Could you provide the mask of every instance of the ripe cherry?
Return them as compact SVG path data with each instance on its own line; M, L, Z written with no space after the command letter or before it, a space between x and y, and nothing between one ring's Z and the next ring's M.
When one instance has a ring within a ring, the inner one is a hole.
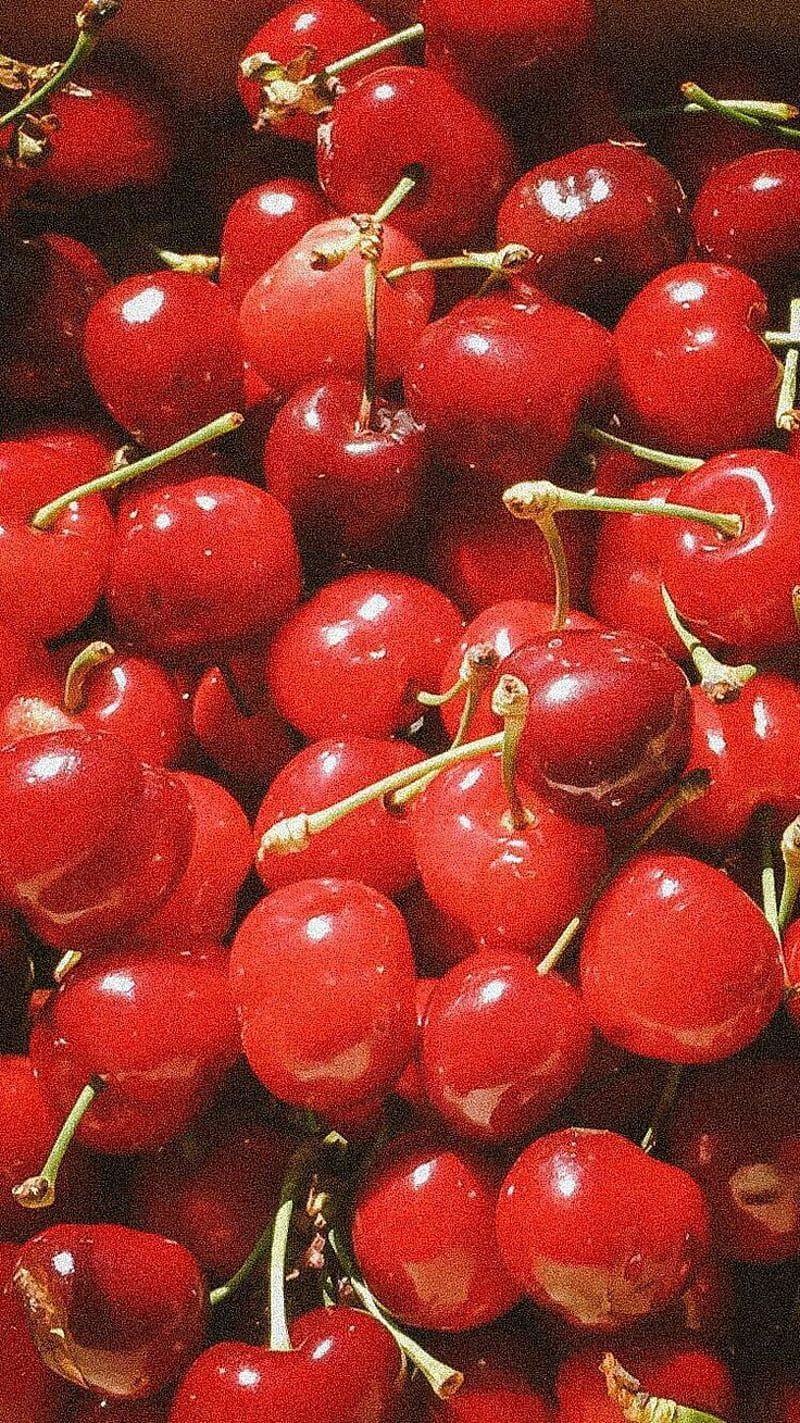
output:
M264 682L264 657L235 653L221 666L212 666L205 671L193 691L191 706L192 727L195 737L215 767L235 782L263 785L274 777L293 755L295 744L289 729L279 716L267 694Z
M461 632L462 620L455 606L432 585L404 574L377 570L349 574L319 590L285 620L270 647L267 662L267 683L278 711L309 740L334 735L387 736L410 725L421 714L416 692L436 685L446 658Z
M475 944L465 926L443 913L424 891L418 880L401 898L399 902L411 937L415 961L422 971L432 974L435 978L446 972L448 968L474 952Z
M442 1400L427 1389L421 1398L421 1423L505 1423L552 1423L552 1409L544 1390L535 1378L536 1369L531 1367L531 1351L536 1342L527 1333L508 1324L473 1331L460 1338L447 1341L447 1355L464 1376L464 1382L454 1395Z
M368 1168L356 1196L352 1225L353 1246L364 1278L382 1305L406 1325L456 1332L492 1322L508 1311L519 1295L500 1259L494 1239L493 1218L501 1176L496 1166L466 1148L455 1147L434 1136L416 1133L399 1137L380 1150Z
M684 1406L732 1421L737 1415L737 1396L730 1369L717 1354L689 1339L620 1342L615 1348L624 1367L640 1381L643 1390L657 1397L668 1398ZM593 1345L568 1356L559 1367L555 1384L559 1408L558 1423L620 1423L620 1406L610 1398L600 1367L604 1351L603 1346Z
M27 635L24 629L0 623L0 705L5 705L13 695L32 682L44 679L53 674L51 660L43 644L34 637Z
M0 1230L5 1239L24 1241L31 1234L31 1216L13 1198L12 1189L24 1179L36 1172L47 1155L60 1127L60 1119L36 1082L28 1057L5 1054L0 1059ZM62 1179L63 1187L56 1214L51 1208L44 1217L43 1224L81 1209L81 1196L90 1194L91 1177L86 1168L86 1158L77 1150L66 1160Z
M238 307L251 286L312 227L325 221L330 215L329 206L317 190L305 178L273 178L250 189L235 200L226 218L220 242L219 286L232 304Z
M71 202L121 188L154 186L167 176L171 160L171 142L165 113L142 83L136 84L101 74L82 73L79 85L64 87L48 100L49 112L58 120L46 161L37 176L48 196Z
M71 1392L63 1381L43 1363L32 1340L24 1308L13 1287L11 1278L18 1251L18 1246L4 1243L0 1247L0 1328L2 1332L4 1367L0 1376L0 1423L62 1423L71 1401Z
M653 1158L614 1132L572 1128L542 1136L524 1151L507 1174L497 1204L497 1236L503 1260L516 1282L539 1304L582 1328L610 1330L633 1324L669 1303L687 1285L710 1248L708 1212L701 1191L686 1173Z
M755 153L746 154L715 170L700 190L693 209L692 221L699 254L707 259L736 266L767 285L783 281L787 273L795 270L800 259L800 225L797 218L798 195L800 191L800 154L791 150L769 148Z
M782 971L776 938L760 910L724 873L685 855L656 852L640 854L623 869L590 913L581 953L581 987L585 1004L596 1026L612 1042L638 1054L676 1063L702 1063L727 1058L747 1045L764 1029L779 1005L782 989ZM630 934L635 917L636 935Z
M644 515L622 518L610 515L599 519L595 557L589 590L589 602L596 616L610 627L629 630L658 644L673 658L682 659L686 652L667 618L661 593L662 578L660 564L664 532L662 520ZM616 488L602 491L644 501L669 498L674 482L673 477L658 477L621 489Z

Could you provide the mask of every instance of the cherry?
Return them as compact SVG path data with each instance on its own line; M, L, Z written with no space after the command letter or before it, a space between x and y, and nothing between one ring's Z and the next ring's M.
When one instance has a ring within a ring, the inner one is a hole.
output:
M688 1283L710 1248L708 1212L700 1189L686 1173L653 1158L625 1138L608 1131L569 1128L539 1138L521 1154L506 1176L497 1204L497 1236L503 1260L516 1282L540 1305L587 1329L618 1329L645 1318L671 1301Z
M426 893L418 880L400 899L400 904L413 945L415 962L436 977L446 972L448 968L474 952L475 944L466 928L442 912Z
M269 890L304 879L328 876L358 880L392 897L408 887L416 875L412 829L406 817L391 815L382 802L376 800L312 840L307 849L296 855L263 854L257 861L258 872ZM357 736L339 740L330 738L305 747L278 773L260 807L255 824L256 844L272 825L289 815L322 809L393 772L423 759L420 752L404 743Z
M153 912L181 877L189 858L194 820L191 802L184 788L160 768L144 767L122 742L111 736L75 729L30 737L0 749L0 798L4 811L0 845L0 886L10 902L21 911L37 934L56 948L85 951Z
M526 824L515 827L498 757L486 757L443 771L428 787L413 811L417 861L424 887L437 908L468 930L477 945L494 951L509 950L542 955L566 923L570 921L609 863L606 836L600 827L575 824L522 783L517 787L525 812Z
M408 404L414 419L424 426L443 465L484 483L502 487L530 476L532 468L544 475L565 454L579 419L596 417L606 404L613 381L613 341L602 327L583 314L545 299L527 302L512 300L505 294L464 300L423 332L413 351L405 375Z
M164 271L127 277L97 300L86 323L84 351L87 368L96 393L116 420L147 448L163 448L226 412L243 408L243 372L235 315L219 290L201 275Z
M178 1389L168 1423L257 1423L280 1416L281 1423L393 1423L402 1374L400 1355L389 1333L369 1316L356 1309L341 1307L333 1309L318 1308L300 1316L291 1328L293 1349L286 1353L238 1343L218 1343L195 1360Z
M361 420L363 390L356 382L333 379L300 387L290 396L275 418L264 446L264 472L267 488L291 513L299 538L316 550L341 549L364 556L391 538L411 515L421 495L424 470L423 432L405 409L389 402L379 401L370 421Z
M37 175L49 197L71 201L125 187L154 186L167 176L171 159L171 143L165 113L141 86L100 74L82 75L80 84L63 88L48 101L49 110L58 122L46 161Z
M4 704L24 686L34 680L41 680L52 674L51 661L44 646L22 628L15 628L0 622L0 705ZM0 458L3 447L0 443Z
M231 983L242 1026L242 1046L255 1074L274 1095L296 1106L331 1115L387 1093L413 1051L415 1036L414 969L408 935L400 912L382 894L353 880L311 879L280 887L254 908L236 933L231 958Z
M436 685L448 653L461 632L462 620L455 606L433 586L406 574L377 571L352 573L325 586L291 614L282 625L270 647L267 662L267 683L278 711L309 740L337 734L387 736L410 725L420 714L416 691Z
M638 1054L677 1063L704 1063L726 1058L747 1045L762 1031L778 1007L782 988L782 968L773 930L754 903L722 872L682 854L656 852L640 854L623 869L590 913L581 953L581 987L587 1009L597 1027L612 1042ZM635 915L637 926L634 940L630 927Z
M14 1285L25 1306L36 1345L49 1368L79 1386L111 1397L137 1399L156 1394L177 1375L201 1345L206 1326L206 1295L199 1266L189 1252L174 1242L117 1225L53 1226L28 1242L21 1250L14 1271Z
M639 1379L643 1389L657 1397L667 1397L681 1405L732 1420L736 1417L736 1392L729 1368L718 1355L688 1339L643 1342L634 1341L616 1346L625 1368ZM560 1423L620 1423L620 1406L610 1398L600 1367L604 1349L596 1345L572 1354L560 1365L556 1379Z
M59 1130L60 1122L37 1082L27 1057L4 1054L0 1059L0 1231L5 1239L24 1241L30 1233L31 1217L12 1197L12 1188L25 1178L38 1170ZM88 1190L91 1179L80 1151L76 1150L64 1165L63 1190L58 1213L50 1209L45 1217L45 1223L78 1209L81 1195Z
M653 517L632 515L626 519L608 515L599 520L595 557L589 590L589 600L594 613L610 627L629 630L659 644L672 658L684 658L684 648L667 618L661 593L660 563L664 533L662 521ZM674 482L670 476L636 482L633 487L604 489L600 491L644 501L669 498Z
M109 280L98 259L83 243L62 234L48 233L27 241L10 242L5 238L0 246L0 288L2 292L0 330L0 397L22 405L55 405L86 394L88 385L83 356L84 329L92 307L109 288Z
M466 1148L453 1146L430 1134L412 1133L396 1138L377 1153L361 1183L354 1205L352 1236L356 1256L368 1286L391 1314L410 1326L451 1331L472 1328L499 1319L517 1301L518 1293L500 1259L494 1239L493 1217L501 1176L496 1166Z
M701 455L757 443L773 429L781 369L761 337L766 315L766 298L761 288L748 276L734 268L712 263L686 262L657 275L634 298L618 322L615 337L623 416L641 440L657 448Z
M232 304L238 307L251 286L313 227L330 217L330 208L318 191L307 180L289 177L272 179L247 190L233 204L226 218L220 241L219 286Z
M154 649L175 653L261 635L298 600L302 573L289 515L274 497L243 481L211 473L180 483L164 482L152 490L131 491L120 504L106 595L111 618L122 636Z
M191 705L192 728L199 743L216 768L236 782L263 784L273 778L292 757L295 744L287 726L280 718L264 689L264 655L233 654L223 667L213 666L205 671L193 691Z
M78 1139L95 1149L113 1154L156 1149L173 1139L208 1101L222 1076L235 1060L240 1045L227 982L227 954L217 945L202 942L183 949L176 945L129 947L93 956L72 969L37 1017L31 1039L31 1062L46 1100L58 1114L67 1114L85 1085L100 1078L101 1086L78 1128Z
M425 1088L423 1080L421 1058L422 1032L431 998L437 982L434 978L417 977L415 994L417 1038L414 1055L409 1060L401 1076L395 1085L394 1093L408 1104L413 1110L417 1120L430 1116ZM412 937L412 943L417 957L417 946Z
M365 332L363 260L354 243L357 232L350 218L335 218L312 227L252 285L241 305L240 323L243 351L265 383L286 394L302 385L330 375L358 381L363 375ZM394 380L401 374L416 340L428 321L434 298L434 279L429 272L422 271L391 285L382 278L378 283L378 372L381 382ZM383 225L381 272L422 259L424 252L393 223ZM334 265L319 257L320 253L348 254ZM291 323L293 340L286 342L287 321ZM389 188L378 194L379 202Z
M4 1368L0 1377L0 1423L62 1423L70 1402L69 1392L63 1381L42 1363L31 1336L23 1306L11 1284L11 1277L19 1247L4 1243L0 1247L0 1328L2 1332Z
M774 282L796 267L800 256L800 226L796 218L797 196L800 191L800 155L790 149L766 148L762 151L744 155L717 169L707 178L696 199L692 215L695 238L700 255L716 262L726 263L746 271L760 281Z
M498 242L520 243L535 254L524 274L555 299L582 308L602 309L619 305L659 272L681 260L689 241L686 199L681 188L665 167L639 148L606 142L593 144L542 163L521 177L505 198L498 217Z
M532 1380L530 1363L531 1339L520 1330L506 1324L474 1331L448 1342L447 1355L456 1361L465 1381L452 1397L440 1399L428 1390L421 1399L421 1423L434 1423L438 1420L448 1420L452 1423L552 1423L552 1408L540 1387Z
M474 954L455 966L436 986L429 1001L422 1032L422 1057L425 1093L428 1101L457 1134L492 1146L527 1137L570 1093L581 1077L588 1061L592 1034L591 1025L577 991L556 974L539 975L529 957L493 949Z
M31 426L26 422L25 439L55 451L74 466L76 473L76 485L87 480L92 480L106 472L112 464L119 442L118 433L110 423L103 418L88 420L60 420L52 418Z

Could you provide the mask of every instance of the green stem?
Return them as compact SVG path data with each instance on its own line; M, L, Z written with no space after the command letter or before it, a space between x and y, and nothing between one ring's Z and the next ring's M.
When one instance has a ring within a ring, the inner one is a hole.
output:
M769 122L778 122L789 121L800 116L800 112L796 105L787 102L750 99L723 98L715 101L725 110L729 119L732 112L746 115ZM676 117L686 114L707 115L709 111L708 107L695 102L640 109L628 112L625 116L628 121L635 122L639 120L656 119L664 117Z
M365 324L366 333L365 346L365 368L364 385L357 423L360 430L375 430L377 394L377 333L378 317L377 300L379 269L379 260L367 259L364 263L363 282L364 286Z
M412 165L401 177L393 190L380 206L372 215L373 223L378 226L387 220L415 188L421 177L421 170L419 165Z
M105 641L97 640L90 643L78 653L71 663L66 675L63 697L63 705L66 712L74 714L82 710L86 702L86 682L94 669L113 659L116 654L112 645Z
M42 1209L55 1203L57 1179L63 1160L81 1122L97 1096L106 1086L101 1078L94 1077L83 1088L57 1136L41 1172L13 1188L13 1196L18 1204L28 1209Z
M782 937L780 927L777 895L775 860L773 850L774 816L771 806L763 806L757 813L757 818L760 840L762 901L764 914L780 945Z
M778 429L790 432L800 427L800 413L797 408L798 378L800 371L800 348L794 346L787 350L784 360L784 369L776 408L775 423ZM800 340L800 299L793 299L790 305L789 333Z
M86 61L97 45L99 36L88 31L80 30L70 55L51 77L37 89L30 93L13 108L0 117L0 130L9 125L18 123L28 113L43 102L51 93L63 87L72 73Z
M365 61L391 50L405 43L409 43L424 38L424 26L418 23L408 27L327 65L315 79L321 76L334 77Z
M210 1291L209 1301L213 1309L231 1298L248 1279L256 1267L270 1252L274 1233L274 1221L271 1221L256 1243L249 1255L233 1276L223 1284Z
M642 1150L649 1154L654 1150L660 1133L674 1106L685 1069L683 1064L673 1064L669 1068L663 1089L650 1123L640 1143Z
M519 244L508 244L502 248L485 252L476 252L466 251L456 255L420 260L394 268L385 274L386 280L392 282L412 273L461 269L488 271L492 273L504 275L515 268L524 265L532 259L534 254L529 248Z
M511 819L514 829L521 829L528 821L528 816L521 800L516 782L516 767L519 743L525 728L529 703L529 690L522 680L512 674L504 674L498 682L492 698L492 711L503 720L504 725L501 758L501 772L504 788L509 804Z
M800 817L797 817L784 831L781 841L781 852L785 869L785 876L778 913L778 929L782 937L791 919L800 889Z
M347 1142L337 1132L331 1132L322 1139L314 1138L301 1145L290 1161L284 1177L278 1209L269 1231L269 1282L270 1318L269 1349L279 1352L290 1352L292 1347L288 1326L285 1293L286 1270L289 1240L294 1213L304 1193L307 1195L315 1169L323 1153L330 1148L340 1151L347 1149Z
M626 1371L612 1353L605 1353L600 1367L605 1379L609 1398L620 1408L620 1417L631 1423L726 1423L719 1417L669 1399L653 1396L643 1389L638 1379Z
M737 699L743 687L757 675L757 668L751 664L736 666L725 664L718 660L682 622L678 614L674 603L665 586L661 584L661 595L667 615L674 630L688 652L701 679L701 686L710 698L717 702L726 702Z
M593 425L582 423L578 427L580 433L593 441L615 450L629 454L644 462L685 473L692 473L705 462L698 458L667 453L620 437Z
M757 117L753 114L732 108L714 97L694 82L688 82L681 85L681 91L689 102L696 104L703 110L744 126L764 131L771 134L778 134L792 143L800 143L800 129L794 127Z
M422 692L418 693L417 699L422 705L437 707L447 704L461 692L466 692L464 703L457 728L449 749L452 750L463 745L482 695L499 662L499 656L491 644L476 644L468 648L463 660L458 680L443 694L438 695ZM386 798L387 810L399 811L418 798L435 778L437 773L433 772L416 780L411 784Z
M554 576L555 591L554 596L554 612L551 627L552 631L558 631L562 629L570 612L571 596L569 569L564 545L553 513L546 512L536 521L542 535L546 541Z
M548 481L523 481L506 490L503 495L504 504L515 517L540 522L543 516L568 511L581 511L598 514L611 514L616 513L678 518L713 528L726 537L739 537L744 523L739 515L696 508L659 499L641 500L600 495L558 487Z

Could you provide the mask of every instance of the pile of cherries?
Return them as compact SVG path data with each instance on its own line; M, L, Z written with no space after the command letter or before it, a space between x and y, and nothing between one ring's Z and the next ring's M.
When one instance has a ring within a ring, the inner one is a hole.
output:
M709 62L655 104L602 66L591 0L453 0L269 3L200 149L197 128L113 44L116 0L86 0L67 61L27 55L0 64L0 1259L0 1423L798 1423L800 1408L800 676L800 131L798 110L757 70Z

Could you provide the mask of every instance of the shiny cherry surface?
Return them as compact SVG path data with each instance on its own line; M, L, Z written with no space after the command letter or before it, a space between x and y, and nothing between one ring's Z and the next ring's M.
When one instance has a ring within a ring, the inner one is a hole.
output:
M660 564L664 532L664 521L656 516L630 514L623 517L610 515L599 518L594 559L588 596L590 605L597 617L610 627L629 630L657 643L675 660L685 659L685 650L667 618L661 593L662 578ZM601 491L640 500L668 499L674 483L673 477L657 477L620 489L615 487Z
M706 259L735 266L766 283L782 282L800 261L800 221L797 216L800 199L800 154L790 149L773 148L746 154L718 168L706 180L697 197L692 214L692 220L698 252Z
M687 1338L643 1343L639 1341L619 1345L620 1363L639 1380L644 1390L656 1397L671 1399L681 1405L730 1420L737 1417L737 1395L730 1368L711 1350ZM555 1385L559 1408L558 1423L619 1423L620 1406L610 1399L600 1365L604 1350L600 1345L585 1348L567 1357L558 1369Z
M287 177L271 179L248 190L235 200L226 218L220 241L219 286L232 304L238 307L251 286L312 227L328 219L330 208L318 191L305 179Z
M31 1234L32 1214L16 1203L12 1195L12 1188L40 1170L61 1125L60 1120L35 1079L29 1058L5 1053L0 1058L0 1231L6 1240L24 1240ZM39 1213L37 1219L43 1226L80 1208L81 1196L88 1191L92 1183L84 1168L86 1159L77 1148L73 1154L67 1157L59 1183L59 1206Z
M12 1285L11 1277L18 1250L17 1246L3 1243L0 1247L0 1328L2 1332L4 1365L0 1378L0 1423L61 1423L72 1401L66 1384L42 1362L30 1333L24 1307Z

